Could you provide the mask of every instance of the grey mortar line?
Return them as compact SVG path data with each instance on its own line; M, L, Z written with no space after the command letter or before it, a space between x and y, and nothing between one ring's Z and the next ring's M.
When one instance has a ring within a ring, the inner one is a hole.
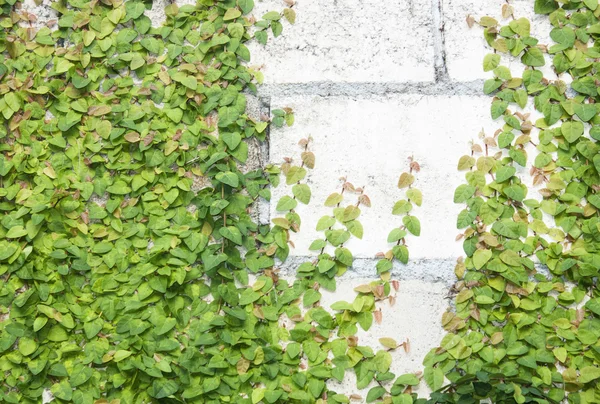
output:
M301 95L312 96L338 96L361 97L365 98L399 94L411 94L429 96L450 96L454 95L475 96L483 96L483 80L478 80L467 82L454 82L446 80L434 82L397 82L391 83L387 82L334 82L330 81L298 83L264 84L259 87L258 92L260 97L285 97Z
M402 280L419 280L432 283L442 283L450 285L456 282L456 277L454 273L454 269L456 264L456 259L448 258L441 258L437 259L417 259L409 260L408 264L404 265L394 261L392 272L392 278ZM353 264L344 275L344 279L373 278L377 277L376 265L379 259L375 258L355 258ZM315 260L316 256L289 256L285 262L278 262L276 266L280 271L280 275L285 276L294 276L299 265L305 262L311 262Z
M456 284L457 280L454 270L457 262L456 258L421 258L419 259L410 259L407 264L402 264L395 260L393 261L392 278L400 280L418 280L431 283L443 283L449 286ZM379 260L378 258L355 258L353 264L343 276L345 280L360 279L371 279L375 280L377 277L376 265ZM305 262L311 262L316 260L317 256L289 256L284 263L279 261L274 266L280 270L279 275L288 277L296 275L296 271L299 265ZM535 269L537 273L541 274L550 280L552 276L547 266L539 263L535 263Z
M263 169L270 163L271 156L270 151L271 146L270 141L270 124L266 129L265 141L260 143L261 165ZM271 216L270 201L268 201L263 198L259 198L259 216L258 225L271 224ZM269 118L271 115L271 97L259 94L259 110L261 115L263 114Z
M446 62L445 33L444 34L445 27L443 7L443 0L432 0L432 10L433 32L434 58L435 77L437 82L448 82L449 79Z

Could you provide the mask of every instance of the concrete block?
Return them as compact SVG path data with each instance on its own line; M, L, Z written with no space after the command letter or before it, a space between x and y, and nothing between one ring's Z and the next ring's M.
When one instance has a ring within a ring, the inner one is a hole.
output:
M56 30L56 23L58 19L58 13L51 7L52 1L50 0L43 0L38 4L33 0L23 0L21 3L21 12L26 12L29 16L29 23L25 22L20 22L21 26L27 27L31 27L39 29L46 25Z
M464 181L464 173L458 172L456 168L459 157L470 152L469 141L476 140L481 129L492 135L498 126L489 116L489 97L455 95L429 96L405 94L363 98L341 97L293 96L282 98L272 97L272 108L287 106L293 108L296 114L296 123L290 128L272 130L270 154L271 163L281 163L284 157L291 157L298 161L301 149L296 144L301 137L311 136L315 139L311 146L316 156L316 166L307 179L313 193L312 201L308 206L300 204L296 210L302 219L300 232L292 236L295 246L291 254L301 256L315 254L307 249L312 241L323 236L315 230L317 221L324 215L331 215L331 208L324 207L323 203L329 194L340 191L340 177L346 176L356 186L363 186L372 203L372 208L363 208L360 220L364 228L363 240L352 239L345 244L357 257L372 258L376 253L391 248L387 241L388 232L402 224L400 217L391 215L392 208L396 201L404 197L404 191L397 188L398 176L409 167L407 157L412 156L422 166L414 185L423 192L423 206L412 211L421 220L421 236L407 238L411 259L447 259L450 263L457 257L463 255L461 242L455 242L457 215L463 207L452 203L455 188ZM275 209L277 198L292 192L285 184L272 191L271 218L279 214ZM357 198L349 195L346 200L353 203Z
M277 38L270 37L267 46L256 44L251 45L252 65L264 65L265 81L269 83L292 83L326 81L365 82L431 81L434 76L434 57L432 33L432 16L430 2L423 3L413 0L391 0L385 3L377 0L299 0L293 9L298 13L295 26L284 21L284 33ZM282 10L285 4L277 0L266 0L261 2L257 0L253 14L259 19L266 11Z
M502 24L508 24L510 20L502 18L501 7L507 3L503 0L442 0L442 6L446 59L448 73L451 80L464 81L492 77L492 72L484 72L482 65L483 57L492 51L483 38L483 29L477 25L469 28L466 22L467 15L472 15L477 21L483 16L489 16L495 18ZM516 0L510 2L514 9L515 18L525 17L531 21L531 35L539 40L541 44L552 44L549 35L552 27L547 16L535 14L533 10L533 2L528 0ZM521 77L523 67L519 58L503 58L502 63L510 68L515 77ZM551 79L556 79L556 75L551 68L551 59L546 56L546 66L541 68L546 78ZM565 74L560 79L567 79Z
M441 325L441 317L448 307L446 285L442 283L431 283L418 280L400 282L400 288L396 294L396 301L393 306L387 301L376 303L382 312L383 318L381 324L374 323L367 332L359 328L357 335L359 345L371 347L375 352L385 348L379 343L379 338L388 337L395 339L397 343L409 342L410 347L407 353L402 347L391 352L393 360L390 371L397 376L408 373L415 373L423 371L422 361L427 353L432 349L438 346L445 333ZM370 282L374 279L347 279L341 278L338 284L338 289L333 293L321 290L323 297L321 301L323 307L329 308L332 303L342 300L352 301L357 294L353 289L357 286ZM359 394L365 399L368 391L374 384L361 391L356 391L356 378L353 372L347 372L345 380L341 382L333 381L328 381L328 387L338 392L348 394ZM424 381L415 391L422 397L426 397L429 392Z

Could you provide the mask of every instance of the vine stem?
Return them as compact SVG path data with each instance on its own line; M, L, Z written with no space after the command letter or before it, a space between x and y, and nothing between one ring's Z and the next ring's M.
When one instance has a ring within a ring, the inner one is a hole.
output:
M226 227L227 215L224 211L223 218L223 226ZM223 238L223 241L221 245L221 253L224 253L225 245L225 238ZM221 199L224 199L224 184L222 184L221 189Z

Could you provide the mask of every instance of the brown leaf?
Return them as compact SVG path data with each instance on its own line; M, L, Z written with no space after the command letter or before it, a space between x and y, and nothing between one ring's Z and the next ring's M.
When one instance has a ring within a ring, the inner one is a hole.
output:
M154 134L152 133L153 134L148 134L148 135L144 137L143 142L145 146L147 146L151 144L153 142L154 138Z
M105 115L111 112L112 108L110 106L104 105L93 105L88 108L88 115L94 116L98 116Z
M370 198L365 194L363 194L358 197L358 199L359 203L367 207L371 207L371 203Z
M381 309L377 309L379 310L374 311L374 318L377 324L381 324L382 322L382 314Z
M377 285L373 291L373 292L375 296L376 297L380 299L384 297L385 292L384 285L380 284L381 285Z
M140 138L140 134L132 131L124 135L125 140L126 140L131 143L134 143L139 142Z
M497 145L496 140L492 137L487 137L485 138L484 139L484 144L488 145L486 146L496 147Z
M358 344L358 338L355 336L349 336L351 337L347 337L347 342L349 347L356 347Z
M410 170L418 173L420 170L421 169L419 163L415 161L411 161L410 166Z
M405 188L411 185L414 181L414 176L411 174L406 172L401 174L397 185L399 189Z
M248 370L250 365L250 361L249 361L243 357L239 359L236 365L236 368L239 375L245 374Z
M261 307L257 306L256 305L253 309L253 313L256 317L260 319L264 319L264 315Z
M475 22L475 20L473 16L469 15L467 15L466 20L466 22L469 28L472 28L474 26Z
M301 154L301 158L305 166L311 169L315 168L315 157L314 153L309 151L306 151Z
M512 14L513 16L513 7L509 4L505 3L502 7L502 17L506 19L507 18L509 18Z

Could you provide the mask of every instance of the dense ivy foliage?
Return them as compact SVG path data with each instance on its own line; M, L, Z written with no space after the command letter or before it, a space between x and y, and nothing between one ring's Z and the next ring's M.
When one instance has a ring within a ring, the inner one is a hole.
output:
M393 261L408 262L407 237L420 235L420 223L412 210L422 203L422 193L412 186L420 166L413 160L397 182L406 195L391 210L403 218L387 237L392 249L380 255L376 270L382 279L357 287L354 301L333 303L333 314L321 306L322 290L335 290L337 280L353 263L353 255L344 245L351 237L362 238L361 209L371 205L365 191L342 178L342 187L323 202L333 210L316 224L323 236L311 245L317 257L298 266L295 281L280 278L276 265L289 255L290 233L300 231L301 221L294 208L312 201L306 177L315 164L310 138L299 141L299 156L261 170L248 168L249 149L266 140L269 125L292 125L294 117L290 109L272 110L272 117L248 116L246 99L263 77L245 64L251 59L246 43L253 38L263 44L283 31L282 19L295 22L293 7L252 17L253 0L199 0L195 6L167 6L165 25L154 28L144 13L152 2L112 0L63 0L52 3L59 16L55 25L35 29L14 0L0 0L0 113L0 280L0 403L39 403L49 390L57 403L348 403L351 399L389 403L476 403L486 398L495 403L600 403L600 293L598 289L600 234L600 118L597 109L600 11L597 0L534 0L535 11L550 17L553 45L541 45L531 35L531 23L515 16L509 3L501 9L508 26L486 16L477 21L494 52L485 57L484 68L495 76L485 82L484 92L493 96L491 116L503 122L497 133L485 135L458 164L467 181L456 190L454 202L467 204L457 221L467 258L457 263L456 310L445 314L442 322L449 335L426 356L424 374L391 374L392 349L409 349L409 343L383 336L380 347L361 346L355 334L382 320L380 305L393 302L398 283L390 278ZM275 204L281 215L269 225L258 224L253 212L282 178L290 192ZM337 394L334 381L344 381L350 371L358 389L368 388L367 396ZM428 400L411 393L422 377L434 391ZM525 68L521 78L501 63L519 57ZM550 63L560 79L545 79L540 68ZM520 176L530 160L533 184L528 187ZM527 193L536 187L541 201Z
M597 0L537 0L531 4L536 13L547 15L552 26L550 37L554 43L542 45L531 34L531 23L526 19L513 16L513 7L507 3L502 7L502 16L510 22L503 26L495 18L483 17L478 21L493 52L485 57L483 67L494 76L485 81L484 92L493 96L491 115L503 125L494 133L481 135L481 144L473 144L470 154L460 158L458 169L466 172L466 182L455 190L454 202L467 205L456 221L467 257L457 263L456 310L445 314L443 324L448 333L438 348L430 352L425 360L425 378L434 390L431 401L447 403L478 403L480 399L489 398L495 403L557 403L565 400L571 403L600 403L600 292L598 285L600 266L600 121L599 108L600 8ZM515 77L515 58L519 58L524 69L521 77ZM549 71L548 66L556 73L555 77L544 77L542 70ZM531 181L524 180L524 167L529 169ZM511 60L511 70L503 64ZM467 23L474 24L475 20L470 16ZM445 387L444 375L451 383Z
M406 231L418 236L421 226L410 210L421 203L421 193L411 187L415 177L407 172L398 182L410 198L398 203L393 212L404 216L403 223L389 235L395 247L380 258L381 280L358 287L355 301L335 303L333 315L320 306L320 289L335 290L335 279L353 263L352 253L343 245L351 237L361 238L360 208L371 204L364 192L347 181L324 202L333 211L316 225L324 236L311 245L319 257L298 267L296 281L279 279L275 263L288 257L290 232L299 231L300 219L293 208L312 199L310 189L303 181L315 161L308 138L301 141L299 165L292 159L266 169L248 170L248 148L266 140L269 124L280 126L294 122L290 109L272 111L272 118L247 116L247 96L262 79L261 73L246 67L250 57L246 42L253 38L262 43L282 32L282 19L295 20L293 7L265 14L259 21L251 15L253 0L199 0L195 6L167 6L165 25L154 28L145 13L152 2L109 0L62 0L51 3L59 15L55 25L32 28L35 17L23 12L14 0L0 0L0 95L0 152L0 403L40 403L49 392L57 403L230 403L348 402L350 398L329 389L326 380L343 380L347 371L355 372L359 388L371 387L365 399L412 403L411 387L420 381L414 374L397 377L390 372L391 350L408 346L383 337L378 351L358 344L355 333L382 319L374 303L392 299L397 283L388 276L393 259L407 262ZM282 173L293 195L280 199L276 206L283 213L269 225L258 225L251 214L260 199L270 199L269 186L278 184Z

